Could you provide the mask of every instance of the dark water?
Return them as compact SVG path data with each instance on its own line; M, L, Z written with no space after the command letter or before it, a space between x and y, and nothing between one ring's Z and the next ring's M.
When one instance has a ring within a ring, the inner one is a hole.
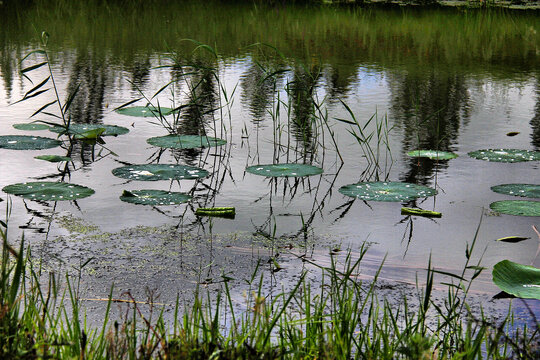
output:
M31 6L16 8L0 7L0 133L25 134L11 125L24 122L42 105L54 99L52 91L15 105L33 85L21 76L19 62L27 53L38 48L41 30L50 33L48 48L53 72L61 98L80 86L69 113L73 122L119 125L130 129L130 134L106 139L107 151L87 144L75 144L69 177L53 164L33 159L38 152L0 150L0 186L41 179L64 179L96 189L95 195L75 202L41 204L13 197L12 237L24 232L39 252L59 263L78 264L91 257L99 259L90 274L105 292L110 280L129 286L167 284L172 294L180 290L177 282L187 267L194 273L210 264L224 271L254 263L254 248L269 248L265 235L297 249L357 248L366 240L373 243L371 253L375 263L387 255L387 279L414 281L416 270L425 268L430 254L434 265L447 271L460 271L465 261L465 251L481 222L476 244L475 261L481 257L487 273L478 280L480 290L493 293L498 290L489 282L492 265L504 259L540 266L534 257L539 244L531 225L540 226L539 218L491 214L489 203L511 197L491 192L490 186L506 183L540 183L539 162L509 164L479 161L466 156L469 151L487 148L540 149L540 18L537 13L517 12L392 9L273 7L234 5L161 4L155 2L131 8L67 3L59 7ZM168 134L167 126L154 119L122 116L113 109L144 94L150 97L170 81L172 85L152 101L163 106L187 105L172 128L179 133L216 135L229 141L224 147L207 150L160 151L146 143L146 138ZM379 179L411 182L437 188L438 196L407 203L362 202L340 195L338 187L359 181ZM116 166L151 162L188 164L207 168L213 176L201 182L127 182L110 174ZM324 167L324 175L300 179L267 179L243 172L247 165L275 162L305 162ZM188 205L154 208L129 204L118 200L123 190L156 189L191 192L195 199ZM357 119L373 137L369 143L372 159L349 132L351 126L335 119L352 119L343 103L347 104ZM434 148L458 153L457 159L438 162L408 158L405 152L418 148ZM203 206L235 206L235 220L196 218L193 210ZM443 212L442 219L401 216L402 205ZM205 249L184 263L177 256L190 253L181 243L188 238L203 241ZM241 249L228 260L217 259L218 238ZM518 244L498 243L493 240L510 234L532 238ZM214 55L185 38L210 45L219 55ZM31 73L33 78L44 79L49 71L43 67ZM59 148L39 152L64 154ZM65 230L81 222L73 234ZM55 120L40 113L37 120ZM30 57L26 66L38 61L38 57ZM159 228L174 229L161 235ZM55 137L45 131L33 134Z

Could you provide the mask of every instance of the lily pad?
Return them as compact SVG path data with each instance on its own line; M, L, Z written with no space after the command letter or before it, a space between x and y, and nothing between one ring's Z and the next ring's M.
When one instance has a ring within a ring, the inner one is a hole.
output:
M4 192L20 196L29 199L43 201L54 201L73 200L87 197L94 194L94 190L84 186L62 182L29 182L27 183L19 183L6 186L3 189Z
M498 185L491 187L491 190L495 192L507 195L511 195L515 196L533 198L540 198L540 185L528 184L501 184L503 185Z
M483 150L479 150L467 153L469 156L477 159L494 162L519 162L540 160L540 151L534 151L515 149L485 149Z
M145 205L172 205L184 203L189 201L192 197L183 193L177 192L171 192L160 190L135 190L129 191L125 190L120 198L121 200L129 203Z
M50 138L36 136L14 135L6 135L4 136L0 136L0 148L15 150L39 150L53 148L58 146L62 144L62 142L58 140Z
M407 152L407 155L413 157L426 157L435 160L447 160L456 158L458 155L454 153L450 152L435 150L415 150Z
M36 156L33 158L40 160L44 160L46 161L55 163L56 162L69 161L73 160L69 157L56 155L38 155L40 156Z
M312 165L304 164L291 163L285 164L279 164L257 165L247 167L246 171L253 174L258 175L269 177L299 177L317 175L323 173L323 169Z
M166 107L162 107L158 108L151 106L135 106L131 107L126 107L116 110L116 112L123 115L141 117L159 117L160 113L165 116L169 115L173 113L174 109Z
M31 131L44 130L49 129L49 126L45 124L37 123L19 123L17 124L13 124L12 126L16 129L20 130Z
M77 135L90 134L94 131L100 129L104 129L104 131L98 134L101 136L113 136L122 135L128 133L129 129L119 126L114 125L92 124L88 124L72 123L69 127L69 133ZM57 133L63 133L65 130L65 128L60 126L55 126L50 128L50 131Z
M151 145L163 148L183 149L200 148L213 147L220 146L226 144L226 141L222 139L204 136L192 135L166 135L168 136L154 137L147 139L147 143L151 144Z
M540 269L530 266L520 264L507 260L503 260L495 265L492 272L493 281L500 289L509 294L515 295L516 297L525 298L540 299Z
M399 182L361 182L344 186L339 189L339 192L350 197L356 197L368 201L384 201L395 202L412 200L417 198L433 196L437 194L436 190L426 186L409 183Z
M503 201L497 201L490 204L490 208L494 211L501 213L512 215L521 216L540 216L540 201L516 200L505 200Z
M171 179L180 180L197 179L206 177L210 174L206 170L192 166L168 164L143 164L139 165L133 165L116 168L112 170L113 175L123 178L132 180L153 181Z

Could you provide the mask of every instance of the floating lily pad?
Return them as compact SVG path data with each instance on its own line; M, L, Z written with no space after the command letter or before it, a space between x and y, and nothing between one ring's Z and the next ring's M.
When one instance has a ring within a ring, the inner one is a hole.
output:
M169 115L175 111L171 108L163 107L158 108L149 106L134 106L132 107L127 107L116 110L116 112L123 115L141 117L159 117L160 113L165 116Z
M145 205L172 205L184 203L189 201L192 197L183 193L177 192L169 192L161 190L137 190L127 191L125 190L120 198L121 200L129 203Z
M361 182L344 186L339 189L339 192L347 196L361 198L359 199L370 201L395 201L393 202L412 200L417 198L433 196L437 194L437 190L424 186L410 183L396 182Z
M503 260L495 265L492 272L493 281L500 289L509 294L515 295L516 297L525 298L540 299L540 269L530 266L520 264L507 260Z
M53 148L58 146L62 144L62 142L58 140L50 138L36 136L14 135L8 135L4 136L0 136L0 148L4 148L14 150L39 150Z
M515 149L485 149L483 150L479 150L467 153L469 156L477 159L495 162L519 162L540 160L540 151L534 151Z
M415 150L407 152L407 155L413 157L426 157L435 160L447 160L452 159L458 157L458 155L454 153L450 152L434 150Z
M490 204L490 208L494 211L501 213L512 215L521 216L540 216L540 201L516 200L505 200L503 201L497 201Z
M312 165L304 164L290 163L288 164L279 164L257 165L247 167L246 171L253 174L269 177L299 177L317 175L323 173L323 169Z
M503 185L498 185L491 187L491 190L495 192L507 195L511 195L515 196L533 198L540 198L540 185L528 184L501 184Z
M69 161L73 160L69 157L56 155L38 155L40 156L36 156L33 158L40 160L44 160L50 162L56 162Z
M114 125L92 124L86 124L72 123L69 127L69 134L81 135L86 133L89 134L93 131L100 129L104 129L105 130L98 135L102 136L113 136L122 135L128 133L129 129L119 126ZM65 130L65 128L60 126L55 126L50 128L50 131L57 133L63 133Z
M19 124L14 124L12 125L15 129L29 131L44 130L49 129L49 126L45 124L37 123L17 123Z
M30 182L26 183L21 183L4 186L3 191L7 193L21 196L30 199L44 201L54 201L73 200L87 197L94 194L94 190L84 186L62 182Z
M164 148L184 149L199 148L213 147L220 146L226 144L226 141L222 139L204 136L192 135L166 135L168 136L155 137L147 139L147 143L156 146Z
M141 165L133 165L116 168L112 170L113 175L123 178L133 180L151 181L171 179L180 180L196 179L203 178L209 175L208 171L196 167L183 165L163 164L143 164Z

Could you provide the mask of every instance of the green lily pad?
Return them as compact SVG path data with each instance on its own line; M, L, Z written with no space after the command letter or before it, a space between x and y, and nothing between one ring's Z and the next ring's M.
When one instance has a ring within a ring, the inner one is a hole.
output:
M116 110L116 112L123 115L141 117L159 117L161 111L161 115L166 116L172 114L174 110L172 108L162 107L158 108L151 106L134 106L132 107L126 107Z
M62 142L58 140L50 138L36 136L14 135L6 135L4 136L0 136L0 148L15 150L39 150L53 148L58 146L62 144Z
M435 160L447 160L456 158L458 155L454 153L450 152L434 150L415 150L407 152L407 155L413 157L426 157Z
M511 195L515 196L533 198L540 198L540 185L528 184L501 184L503 185L498 185L491 187L491 190L495 192L507 195Z
M36 156L33 158L40 160L44 160L50 162L56 162L69 161L73 160L69 157L56 155L38 155L40 156Z
M504 200L502 201L497 201L490 204L490 208L494 211L501 213L512 215L521 216L540 216L540 201L516 200Z
M172 205L184 203L189 201L192 197L183 193L177 192L169 192L161 190L135 190L129 191L125 190L120 198L121 200L129 203L145 205Z
M339 192L347 196L361 198L359 199L370 201L384 201L395 202L411 200L418 198L433 196L437 194L436 190L426 186L409 183L399 182L361 182L344 186L339 189Z
M540 299L540 269L530 266L520 264L507 260L503 260L495 265L492 272L493 281L502 291L520 298L525 298Z
M183 149L200 148L213 147L220 146L226 144L226 141L222 139L210 137L194 135L166 135L168 136L155 137L147 139L147 143L151 144L151 145L163 148Z
M304 164L291 163L287 164L279 164L257 165L247 167L246 171L253 174L258 175L269 177L299 177L317 175L323 173L323 169L312 165Z
M180 180L197 179L206 177L210 174L206 170L192 166L168 164L143 164L139 165L133 165L116 168L112 170L113 175L123 178L132 180L153 181L171 179Z
M94 190L84 186L62 182L29 182L27 183L19 183L6 186L3 189L4 192L20 196L28 199L44 201L54 201L73 200L87 197L94 194Z
M44 130L49 129L49 126L45 124L37 123L19 123L17 124L13 124L12 126L16 129L20 130L31 131Z
M515 149L486 149L482 150L479 150L467 153L469 156L478 159L487 161L498 162L519 162L540 160L540 151L534 151Z
M113 136L122 135L128 133L129 129L119 126L114 125L92 124L86 124L72 123L69 127L69 133L77 135L91 134L94 132L100 132L99 129L103 129L105 130L97 135L104 136ZM50 128L50 131L57 133L63 133L65 130L65 128L61 126L55 126ZM86 135L85 138L89 138Z

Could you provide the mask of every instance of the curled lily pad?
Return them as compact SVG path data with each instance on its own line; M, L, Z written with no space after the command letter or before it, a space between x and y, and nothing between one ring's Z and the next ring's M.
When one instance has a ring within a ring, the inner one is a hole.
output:
M435 150L415 150L407 152L407 155L413 157L426 157L435 160L447 160L456 158L458 155L454 153L450 152Z
M172 114L174 110L172 108L162 107L157 108L152 106L134 106L132 107L126 107L116 110L116 112L123 115L141 117L159 117L161 113L161 115L166 116Z
M156 146L164 148L185 149L198 148L202 148L220 146L226 144L226 141L222 139L204 136L192 135L166 135L168 136L155 137L147 139L147 143Z
M512 215L521 216L540 216L540 201L516 200L504 200L502 201L497 201L490 204L490 208L494 211L501 213Z
M49 138L36 136L14 135L7 135L3 136L0 136L0 148L3 148L15 150L39 150L53 148L58 146L62 144L62 142L58 140Z
M172 205L184 203L189 201L192 197L183 193L177 192L171 192L160 190L135 190L129 191L125 190L120 198L121 200L129 203L145 205Z
M86 124L72 123L69 127L69 133L77 135L91 134L92 131L99 131L100 128L105 130L99 133L100 136L113 136L122 135L128 133L129 129L119 126L114 125L94 124ZM50 131L57 133L63 133L65 130L65 128L61 126L55 126L50 128Z
M170 164L142 164L140 165L133 165L116 168L112 170L113 175L123 178L133 180L151 181L171 179L180 180L196 179L203 178L209 175L208 171L203 169L191 166Z
M4 192L20 196L28 199L44 201L54 201L73 200L87 197L94 194L94 190L84 186L62 182L29 182L27 183L19 183L6 186L3 189Z
M467 153L469 156L478 159L487 161L498 162L519 162L540 160L540 151L534 151L515 149L486 149L482 150L479 150Z
M501 184L503 185L498 185L491 187L491 190L495 192L507 195L511 195L515 196L533 198L540 198L540 185L528 184Z
M289 163L287 164L279 164L257 165L247 167L246 171L253 174L269 177L299 177L317 175L323 173L323 169L315 166L306 164Z
M17 123L19 124L14 124L12 125L15 129L29 131L44 130L49 129L49 126L45 124L35 123Z
M520 264L507 260L503 260L495 265L492 272L493 281L500 289L509 294L522 298L540 299L540 269L530 266Z
M50 162L56 162L69 161L73 160L69 157L56 155L38 155L40 156L36 156L33 158L40 160L44 160Z
M356 197L368 201L372 200L377 201L391 201L395 202L411 200L422 197L429 197L437 194L436 190L426 186L409 183L397 182L361 182L344 186L339 189L339 192L350 197Z

